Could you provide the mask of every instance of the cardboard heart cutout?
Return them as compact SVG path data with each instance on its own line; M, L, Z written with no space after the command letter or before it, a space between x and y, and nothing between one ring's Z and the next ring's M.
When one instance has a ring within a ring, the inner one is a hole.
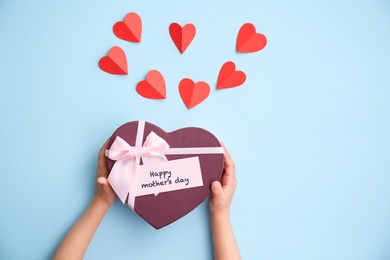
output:
M266 38L263 34L257 33L254 25L250 23L245 23L240 29L237 37L236 44L236 50L237 52L246 53L255 52L259 51L265 47L267 43L267 39Z
M133 42L140 42L141 40L142 28L142 21L139 15L135 13L131 12L126 15L123 22L121 21L116 23L113 27L113 31L116 36L121 39L126 41Z
M190 109L194 107L203 101L207 98L210 92L210 88L208 84L205 82L199 81L201 82L194 83L191 79L187 78L184 78L179 84L179 92L182 99L188 109Z
M176 23L172 23L169 27L169 32L172 39L174 43L180 52L182 54L183 54L194 38L196 33L196 29L194 25L189 23L190 24L187 24L183 27Z
M165 99L166 97L166 86L164 78L160 72L156 70L150 70L146 76L146 80L139 82L136 87L136 91L142 96L146 98L153 99Z
M156 196L153 194L135 197L135 202L134 211L156 229L161 228L181 218L193 210L209 196L212 182L220 179L223 169L223 153L217 153L213 154L187 154L165 155L169 161L198 156L199 160L203 182L203 186L160 193ZM143 145L147 137L152 131L167 142L171 148L178 148L221 147L220 143L214 135L204 129L193 127L182 128L168 133L157 126L144 121L144 133L142 137ZM135 145L140 122L136 121L127 123L119 127L113 134L109 140L107 147L110 148L117 136L125 140L130 146L134 147ZM108 169L111 171L116 162L107 158Z
M122 75L127 75L128 73L127 64L127 60L126 55L123 50L119 47L117 46L113 46L109 51L108 56L106 56L102 57L99 61L99 67L104 71L111 74Z
M218 90L227 88L231 88L236 87L241 85L245 82L246 78L246 76L244 72L235 70L236 67L234 63L235 62L229 61L222 66L218 76L217 87Z

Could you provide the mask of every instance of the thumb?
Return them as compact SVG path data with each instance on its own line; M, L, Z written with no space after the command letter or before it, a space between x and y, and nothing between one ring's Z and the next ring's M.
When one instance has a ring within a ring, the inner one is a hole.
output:
M109 184L108 183L107 178L103 177L101 177L97 178L97 180L98 184L103 185Z
M220 182L218 181L214 181L211 186L212 195L215 196L221 196L223 194L223 190Z
M110 188L110 186L108 182L107 178L103 177L99 177L97 180L97 182L103 191L105 191Z

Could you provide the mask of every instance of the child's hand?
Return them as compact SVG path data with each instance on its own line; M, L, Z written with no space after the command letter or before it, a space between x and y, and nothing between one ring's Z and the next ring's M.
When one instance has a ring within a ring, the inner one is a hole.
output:
M112 203L115 201L116 195L107 180L108 174L109 174L105 156L108 141L107 140L99 151L98 160L98 165L96 173L95 193L91 202L84 212L68 232L58 247L52 258L55 260L82 259L93 236L104 216Z
M235 167L234 163L227 150L223 143L220 144L225 148L224 165L224 171L220 180L221 181L214 181L211 186L211 191L212 191L210 200L209 204L210 210L212 214L219 213L225 214L229 214L230 208L237 182L235 174Z
M107 148L108 140L107 140L102 147L99 152L98 157L98 167L96 173L96 178L94 199L101 201L110 205L115 201L116 195L107 180L109 172L108 169L105 156L105 152Z

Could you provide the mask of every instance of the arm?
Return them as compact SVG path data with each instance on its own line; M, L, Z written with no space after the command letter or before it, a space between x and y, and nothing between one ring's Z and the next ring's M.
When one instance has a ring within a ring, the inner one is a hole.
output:
M107 141L101 148L98 157L98 167L96 173L97 180L95 186L95 193L90 203L87 208L66 235L58 247L53 256L53 260L70 259L82 259L93 236L109 207L115 201L116 195L107 181L108 173L105 157L105 151L107 147Z
M240 253L230 221L230 207L237 182L235 175L235 166L233 161L225 147L224 168L224 172L220 181L213 182L211 189L212 191L209 206L210 207L212 231L214 248L214 256L215 260L232 260L241 259Z

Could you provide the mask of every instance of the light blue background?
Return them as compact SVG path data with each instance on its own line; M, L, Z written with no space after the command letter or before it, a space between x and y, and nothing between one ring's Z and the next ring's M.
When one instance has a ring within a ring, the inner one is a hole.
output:
M390 2L386 0L356 1L257 1L253 0L199 1L180 0L154 1L100 1L0 0L0 74L1 170L0 259L48 259L64 235L88 204L93 192L97 152L103 143L117 127L126 122L141 119L149 121L169 131L188 126L202 127L212 132L225 143L236 163L239 183L231 210L234 229L244 259L390 260ZM118 201L110 209L95 235L84 259L212 259L212 247L207 201L183 218L158 232ZM208 82L212 88L209 98L193 109L187 111L176 88L183 77ZM250 22L269 39L265 50L251 54L235 53L235 41L238 30L245 22ZM159 69L165 77L168 93L167 99L159 101L144 99L135 92L135 85L152 69ZM125 42L113 36L112 26L130 11L139 13L143 21L142 43L138 44ZM97 65L100 58L114 45L121 46L128 56L129 76L115 76L102 72ZM248 79L242 87L217 91L215 85L221 64L232 59L239 69L245 71ZM181 56L169 37L168 28L171 22L196 24L198 34L185 53Z

